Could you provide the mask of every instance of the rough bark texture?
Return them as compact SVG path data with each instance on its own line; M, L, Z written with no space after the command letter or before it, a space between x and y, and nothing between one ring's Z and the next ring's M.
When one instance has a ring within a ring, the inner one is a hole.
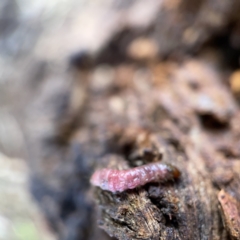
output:
M239 158L240 154L239 109L229 86L222 80L221 69L212 62L208 64L207 60L197 57L175 62L171 60L162 62L154 61L143 63L121 63L114 66L108 65L97 65L92 69L79 72L85 76L81 81L83 86L75 97L69 98L61 106L63 119L58 117L59 135L46 138L48 145L43 144L41 154L45 155L47 147L51 147L46 159L34 162L35 175L33 179L33 192L51 217L55 215L55 219L50 219L55 228L59 212L52 212L52 206L42 197L49 194L45 192L38 198L40 191L36 186L40 184L45 191L48 184L56 191L55 199L61 206L60 216L66 220L65 224L67 234L74 234L80 239L87 236L87 232L82 232L82 237L71 228L72 222L82 218L75 229L89 231L90 216L95 217L90 199L97 199L99 214L99 225L111 236L120 239L239 239L239 173L240 169ZM156 161L160 161L174 165L181 171L180 180L156 184L150 183L140 188L116 194L98 189L94 196L88 194L90 172L97 167L107 167L120 169L133 167ZM80 109L76 112L81 114L80 121L71 113L71 109ZM58 152L53 155L51 146L55 146ZM221 192L225 195L227 199L223 199ZM60 223L58 231L63 229ZM58 184L58 177L63 185ZM70 137L71 141L65 142Z
M23 79L27 74L31 75L23 85L25 92L18 92L19 103L16 108L20 124L24 130L27 158L31 171L31 191L44 212L49 223L60 239L68 240L91 239L107 239L111 237L122 240L133 239L194 239L198 240L211 239L215 240L240 239L240 112L239 105L240 87L239 66L240 46L238 13L240 9L238 1L202 0L195 4L191 1L151 1L146 5L146 1L123 2L121 6L109 7L116 15L122 13L122 21L115 19L115 28L108 31L104 46L99 47L97 52L84 52L73 54L68 65L61 61L42 63L39 59L34 64L37 69L30 73L31 65L26 64L27 73L18 73ZM104 167L119 169L125 169L156 161L171 164L180 170L181 176L178 180L158 183L150 183L142 187L115 194L90 186L89 179L95 169ZM144 14L142 18L136 18L144 10L151 12L153 17L143 26ZM39 45L37 53L46 51L46 44ZM66 31L66 26L59 31L57 37ZM101 232L99 226L108 234ZM30 58L23 63L29 63ZM6 101L10 97L6 94Z
M189 59L177 64L172 62L154 63L147 65L139 65L125 66L128 83L112 95L107 88L108 97L104 99L95 95L92 105L98 117L89 118L88 122L100 119L107 124L104 132L110 140L106 139L108 151L113 152L111 156L107 156L99 160L99 165L103 166L104 159L113 168L122 168L122 160L127 161L130 168L131 167L158 160L161 155L161 161L175 165L182 172L179 181L160 184L149 184L138 189L116 194L98 190L96 195L101 214L100 226L117 239L229 239L225 229L229 229L229 233L232 238L239 239L238 231L239 211L238 205L239 197L239 135L236 130L239 126L239 114L237 105L228 87L222 82L217 70L198 59ZM234 207L226 207L227 203L218 200L219 190L228 192L234 199L230 201ZM113 83L116 84L119 75L115 75ZM225 218L221 219L221 210ZM142 78L138 75L140 70L142 74ZM219 202L222 208L218 210ZM225 228L221 220L224 220ZM122 157L121 162L118 155ZM137 74L138 78L134 79Z

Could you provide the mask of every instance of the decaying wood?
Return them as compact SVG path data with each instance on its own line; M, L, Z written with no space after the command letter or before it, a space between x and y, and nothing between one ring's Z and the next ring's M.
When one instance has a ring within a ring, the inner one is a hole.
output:
M239 184L239 136L239 109L230 89L222 82L218 67L210 67L200 59L186 59L179 64L169 61L146 64L122 64L115 66L98 65L84 75L89 83L88 98L85 99L85 109L80 123L78 132L73 134L71 138L71 144L80 146L79 154L88 160L74 161L72 167L79 163L86 161L92 170L97 167L106 167L124 169L156 161L160 161L174 165L182 172L179 180L156 184L151 183L137 189L115 194L97 189L94 195L99 209L99 225L111 236L121 239L221 239L236 238L238 231L234 228L238 224ZM84 171L79 173L67 168L64 171L49 175L49 181L59 176L66 180L63 189L68 188L74 182L86 182L89 178L82 175L90 170L79 167ZM234 199L226 202L217 197L223 191ZM71 152L62 151L69 155L58 156L63 162L66 157L71 159ZM86 183L86 187L80 187L83 195L87 194L88 188ZM105 83L101 85L96 83L100 79L105 79ZM53 187L61 192L62 186L53 185ZM73 179L68 179L69 174L73 171ZM86 204L88 200L84 198L82 205ZM56 144L64 145L64 141ZM46 161L46 171L49 166Z
M90 221L98 220L98 225L112 237L123 240L128 239L238 239L239 207L240 195L239 191L240 175L240 134L239 107L230 87L223 80L221 70L218 65L200 57L188 58L177 62L173 60L138 62L133 63L103 64L99 63L88 68L78 70L87 92L81 99L66 98L64 118L58 120L59 130L66 126L70 131L58 131L61 135L56 136L46 135L50 145L62 150L56 154L40 152L46 161L41 160L34 177L36 185L46 184L56 191L56 202L60 196L62 207L72 204L72 209L62 213L64 221L77 221L77 215L91 216ZM147 184L139 188L115 194L94 188L89 192L89 178L94 169L105 167L119 169L125 169L156 161L171 164L180 170L181 176L178 180ZM82 232L77 236L87 236L94 239L87 221L78 225ZM50 212L51 206L43 197L42 203L45 209L57 218L58 212ZM75 105L81 115L79 119L70 114ZM69 228L67 222L61 235L65 235ZM96 211L92 208L94 200L97 204ZM66 196L65 189L73 189ZM82 195L81 199L76 201L74 197ZM62 179L60 183L55 181L56 177ZM227 201L221 197L224 192ZM82 206L76 209L76 204ZM38 178L44 174L45 178Z
M150 184L135 190L129 190L124 193L114 194L100 190L98 190L96 195L101 214L100 226L112 236L121 239L228 239L227 230L232 238L236 237L236 230L232 232L233 226L229 226L232 212L224 207L227 205L220 201L222 206L225 218L221 219L219 208L218 194L221 189L235 196L235 202L239 201L239 137L235 129L239 127L237 122L239 110L230 90L225 84L220 82L220 75L199 59L195 60L190 59L176 66L171 63L157 64L141 67L131 66L127 68L130 73L128 85L108 100L95 99L91 104L106 107L102 110L95 109L111 127L109 133L110 150L115 151L116 157L112 156L106 160L112 168L121 168L121 163L116 158L120 155L130 166L137 166L148 162L156 161L156 156L161 156L162 162L172 164L178 167L181 172L181 178L177 181L155 184ZM132 80L137 71L144 71L146 75L145 79ZM238 211L233 213L235 218L239 218ZM99 166L103 166L100 160ZM157 70L164 68L164 71Z

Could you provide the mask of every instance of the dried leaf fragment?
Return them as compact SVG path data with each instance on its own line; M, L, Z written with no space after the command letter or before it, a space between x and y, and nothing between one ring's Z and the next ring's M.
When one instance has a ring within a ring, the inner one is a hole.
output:
M239 202L234 198L223 190L221 190L218 195L218 199L220 203L222 216L225 226L227 229L232 239L240 239L240 215Z

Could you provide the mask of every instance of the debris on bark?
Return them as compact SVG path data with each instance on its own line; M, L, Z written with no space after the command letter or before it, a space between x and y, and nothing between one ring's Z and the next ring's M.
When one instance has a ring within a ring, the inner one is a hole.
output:
M223 217L223 219L225 226L228 230L232 239L240 239L240 203L234 198L223 190L221 190L218 195L218 199L220 203Z

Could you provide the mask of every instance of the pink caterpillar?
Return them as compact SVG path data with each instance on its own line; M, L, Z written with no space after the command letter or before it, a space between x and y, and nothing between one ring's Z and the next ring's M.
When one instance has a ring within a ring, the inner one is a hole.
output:
M128 189L133 189L139 186L142 186L149 182L156 182L161 181L170 180L174 178L178 178L180 176L180 172L176 167L158 162L152 163L130 169L126 170L103 169L95 171L90 180L91 184L92 184L106 190L113 192L122 192Z

